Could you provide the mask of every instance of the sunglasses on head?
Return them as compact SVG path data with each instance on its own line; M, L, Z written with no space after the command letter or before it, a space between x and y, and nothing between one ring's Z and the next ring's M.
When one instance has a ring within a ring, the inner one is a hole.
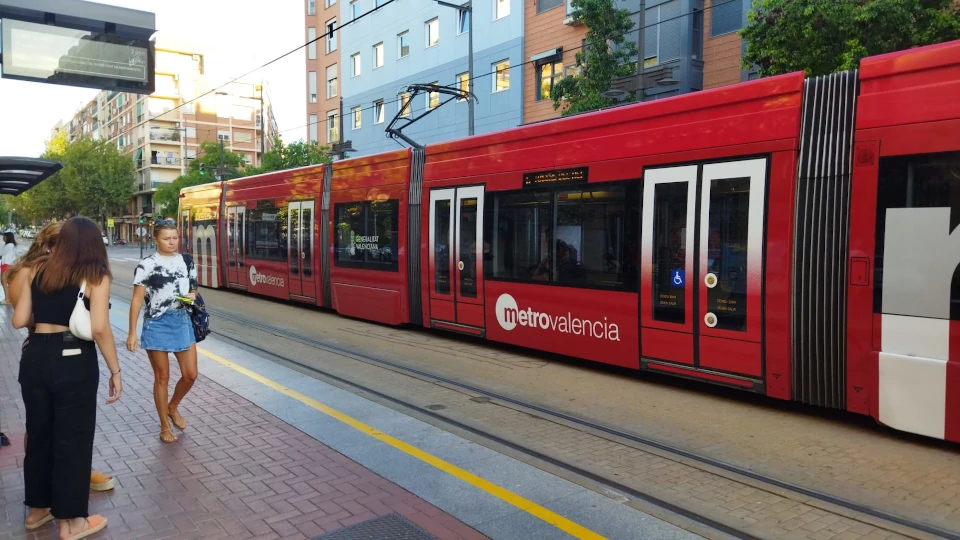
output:
M172 219L163 219L155 222L155 226L158 227L174 227L176 226L176 222Z

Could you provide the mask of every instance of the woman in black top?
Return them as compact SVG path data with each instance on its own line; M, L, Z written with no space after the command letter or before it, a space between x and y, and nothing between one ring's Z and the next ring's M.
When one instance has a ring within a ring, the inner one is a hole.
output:
M109 320L110 276L107 257L98 226L88 218L74 217L62 227L59 240L46 262L30 271L30 279L25 281L14 312L13 325L18 329L34 324L34 331L24 344L19 376L26 415L27 448L24 462L25 504L30 508L24 526L33 531L56 517L59 521L59 539L75 540L89 535L106 527L106 519L100 515L88 516L88 487L96 420L99 373L96 348L98 347L111 373L109 404L119 399L122 388L116 348ZM68 326L81 286L85 283L84 293L89 300L91 327L96 346L71 334Z

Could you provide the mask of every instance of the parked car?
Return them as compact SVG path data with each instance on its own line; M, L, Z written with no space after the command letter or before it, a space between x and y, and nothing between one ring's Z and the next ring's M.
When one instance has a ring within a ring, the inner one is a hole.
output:
M105 234L101 233L103 234L101 234L104 245L109 245L109 242Z

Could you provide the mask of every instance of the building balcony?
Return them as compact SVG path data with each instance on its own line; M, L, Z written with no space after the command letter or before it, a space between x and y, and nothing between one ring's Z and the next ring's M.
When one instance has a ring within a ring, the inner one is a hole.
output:
M180 130L156 128L150 130L149 137L150 141L160 143L180 144L181 138Z

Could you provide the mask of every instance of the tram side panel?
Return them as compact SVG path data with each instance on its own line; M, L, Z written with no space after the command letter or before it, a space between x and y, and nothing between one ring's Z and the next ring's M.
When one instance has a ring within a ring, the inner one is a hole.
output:
M882 423L899 430L960 442L960 228L960 100L960 41L865 59L861 64L861 94L857 110L850 262L851 271L849 349L852 396L849 409L868 413Z
M417 226L416 216L408 217L408 200L411 169L409 149L376 155L334 162L330 191L328 253L323 255L330 258L332 307L342 315L393 325L410 322L408 290L407 239L407 226Z

